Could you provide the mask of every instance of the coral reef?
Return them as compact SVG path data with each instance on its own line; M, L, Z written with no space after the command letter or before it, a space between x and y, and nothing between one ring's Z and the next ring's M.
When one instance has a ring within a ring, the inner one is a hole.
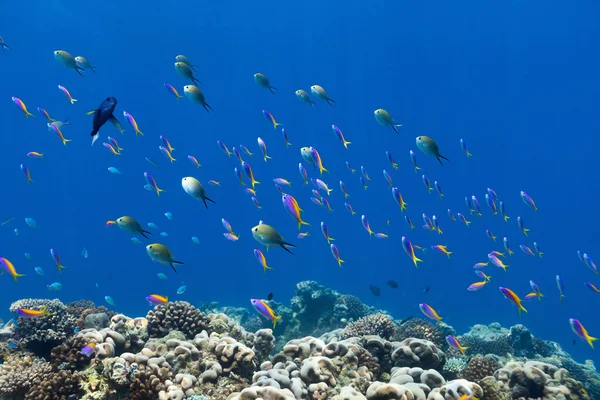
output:
M466 357L446 346L444 336L455 332L447 324L436 326L424 320L412 319L399 326L390 316L366 306L355 296L343 295L309 281L299 283L290 308L270 302L284 318L274 332L267 321L258 323L246 311L232 307L219 307L213 303L197 308L184 301L155 306L144 318L132 318L95 307L92 302L80 301L64 305L58 300L24 300L14 303L11 307L39 308L45 306L54 314L36 319L19 319L19 327L8 323L0 337L0 353L5 361L0 366L0 399L108 400L113 399L153 400L292 400L296 399L373 400L403 399L422 400L457 400L465 395L488 400L531 398L546 400L585 400L600 398L600 376L591 361L579 365L556 343L535 338L526 327L519 325L506 329L497 324L475 326L459 339L462 345L471 346ZM80 350L92 343L96 346L93 354L83 355ZM314 335L299 335L303 330Z

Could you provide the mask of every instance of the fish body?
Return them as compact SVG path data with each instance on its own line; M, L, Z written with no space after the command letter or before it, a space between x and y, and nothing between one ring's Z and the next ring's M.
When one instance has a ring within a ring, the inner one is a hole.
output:
M594 347L593 342L599 340L598 338L592 337L588 334L587 330L584 327L579 320L575 319L570 319L570 324L573 331L576 335L586 341L592 348L593 349Z
M202 200L206 208L208 208L207 201L212 202L210 203L217 204L213 200L206 196L205 188L203 186L196 178L192 177L183 177L182 180L182 186L185 192L194 198L198 200Z
M336 102L334 100L330 98L328 94L324 88L318 85L314 85L312 86L311 87L311 92L316 98L320 100L325 101L331 106Z
M399 206L402 212L407 209L407 204L404 200L398 188L396 187L392 187L391 191L394 199Z
M296 90L295 94L298 99L303 102L310 105L314 108L316 104L310 97L310 96L305 90L299 89L300 90Z
M334 133L342 143L346 149L348 149L348 145L352 143L351 142L346 140L340 128L335 125L332 125L332 129Z
M488 258L491 263L496 266L503 269L506 273L506 269L510 266L509 265L505 265L497 256L491 253L489 255L488 253Z
M473 155L468 151L466 143L461 137L460 142L460 144L461 148L467 157L471 157Z
M292 244L284 241L283 237L272 227L268 225L264 224L260 224L254 227L253 227L251 231L254 239L261 244L267 247L267 252L270 247L280 247L291 254L293 254L288 247L296 247Z
M176 273L175 264L185 264L182 262L174 260L173 256L171 252L167 247L163 245L158 243L146 245L146 250L149 257L155 262L162 264L169 264Z
M74 57L69 53L63 50L55 50L54 55L55 59L61 64L67 68L75 70L79 75L83 77L83 74L81 73L84 69L78 65Z
M290 195L286 194L282 194L282 202L285 209L292 218L294 218L297 223L299 231L302 225L310 226L310 224L302 220L301 213L302 209L300 208L298 203L294 197Z
M135 234L139 234L148 239L148 234L152 234L148 231L144 230L139 222L133 218L129 216L123 216L114 221L107 221L106 226L109 226L115 224L122 230L127 233L135 235Z
M422 260L416 257L413 246L409 240L409 239L403 236L401 242L402 240L402 246L406 253L411 259L416 267L418 268L417 262L423 262Z
M36 310L23 308L19 308L16 310L16 314L21 318L25 318L30 319L38 318L46 316L51 315L51 313L47 311L47 307L45 306L40 310Z
M442 318L438 314L432 307L425 303L422 303L418 305L422 313L427 317L433 320L436 320L438 325L439 325Z
M267 269L274 269L267 265L267 261L265 256L264 255L260 250L254 249L254 255L257 260L262 267L263 267L264 273L266 273Z
M177 100L178 100L183 97L185 97L180 95L176 88L171 85L167 83L164 83L164 87L166 88L168 92L175 96Z
M146 299L150 304L155 305L165 305L165 308L168 308L168 297L156 294L152 294L148 296L147 295Z
M255 179L252 169L248 163L242 161L241 165L246 175L251 182L251 183L253 190L256 184L260 184L261 183L256 180Z
M69 91L64 86L60 85L58 85L58 89L68 98L71 104L75 104L78 100L73 98L72 97Z
M520 194L522 201L531 208L535 211L539 210L538 209L535 202L526 192L522 191L521 190Z
M522 217L518 216L517 219L517 224L520 230L527 236L528 236L528 231L529 233L530 229L524 227L524 223Z
M262 88L268 89L274 96L275 94L275 90L277 90L277 88L273 87L270 83L269 79L263 74L261 73L255 73L254 76L254 80L257 85Z
M257 141L260 149L263 154L263 158L266 163L267 159L271 159L273 157L268 156L267 153L267 148L265 143L264 140L259 137L258 136ZM241 160L240 161L241 163Z
M504 247L507 252L511 257L514 253L510 248L509 242L507 237L504 237L503 240Z
M0 257L0 271L5 272L12 276L14 281L17 282L17 278L26 275L17 273L17 272L13 264L7 259L3 257Z
M184 88L184 94L188 99L194 103L202 105L206 112L210 113L210 111L213 111L212 107L207 103L204 95L198 87L194 85L185 85Z
M92 125L92 130L90 134L93 138L97 138L96 137L101 127L107 122L110 121L114 125L120 127L120 124L113 114L117 104L117 101L115 97L108 97L101 103L97 109L92 111L88 112L88 115L94 114ZM96 139L94 139L93 139L92 144L94 143Z
M95 73L96 71L96 67L91 65L91 64L85 57L81 56L76 56L74 59L76 63L76 65L82 69L83 70L90 70Z
M85 357L89 358L96 353L96 345L94 342L90 342L89 344L83 347L80 351L80 353L84 355Z
M334 244L330 244L330 248L332 255L335 259L340 267L342 266L341 264L345 262L341 257L338 249L336 245Z
M61 272L65 267L61 264L61 260L59 255L57 251L54 249L50 249L50 253L52 258L57 266L58 271Z
M507 288L501 287L498 288L505 297L516 305L517 305L519 312L520 316L522 311L528 312L527 311L523 306L519 297L511 290Z
M147 182L150 186L157 194L159 197L161 192L165 192L165 190L159 188L156 181L150 173L144 172L144 176Z
M202 84L201 83L201 81L197 79L194 75L194 73L192 67L186 63L184 62L178 61L174 63L174 67L177 72L183 77L190 80L196 85Z
M500 201L499 204L499 209L502 216L505 222L507 222L510 217L508 216L507 216L504 203L502 202L504 201Z
M329 245L330 243L331 245L331 241L335 240L334 238L330 237L327 225L326 226L325 222L321 222L320 227L321 227L321 231L323 235L326 239Z
M386 156L388 159L388 160L393 168L393 169L398 170L398 165L395 161L393 156L390 152L386 151Z
M282 124L277 122L274 117L270 112L266 110L262 110L262 112L264 116L268 121L272 123L274 129L278 128L277 127L277 126L281 126Z
M384 109L378 109L374 111L374 116L376 121L383 126L390 127L397 133L399 133L398 129L397 128L402 126L402 124L400 124L396 123L389 112Z
M493 215L496 215L497 213L497 209L496 204L494 198L487 193L485 195L485 199L486 203L493 213Z
M255 299L251 299L250 301L252 305L259 314L263 317L273 322L273 329L275 329L278 320L281 319L281 316L277 316L268 304L263 300Z
M559 276L561 275L556 275L556 280L558 291L559 289L560 302L562 302L562 300L565 296L564 295L564 284L562 278Z
M446 341L450 347L454 348L456 350L460 351L463 356L465 355L464 351L470 347L466 346L461 346L457 339L455 337L448 335L450 336L446 336Z
M20 99L16 97L12 97L12 101L18 106L25 115L27 119L30 115L31 116L35 117L35 115L30 113L27 109L27 108L24 102Z
M444 165L442 159L450 161L440 153L439 148L436 142L431 138L427 136L418 136L416 139L416 144L419 149L425 154L429 156L437 158L437 159L442 166Z

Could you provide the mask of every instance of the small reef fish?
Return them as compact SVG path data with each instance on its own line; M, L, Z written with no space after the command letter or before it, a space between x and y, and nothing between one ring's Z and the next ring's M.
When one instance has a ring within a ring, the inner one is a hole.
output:
M522 201L532 209L535 211L539 210L538 209L535 202L526 192L522 191L521 190L520 194Z
M213 200L206 196L206 192L203 186L196 178L192 177L183 177L182 180L182 186L185 192L194 198L198 200L202 200L206 208L208 208L207 201L216 204Z
M1 47L3 51L10 50L10 47L5 43L4 39L0 36L0 47Z
M382 172L385 180L388 182L388 189L390 189L391 188L393 184L393 180L390 174L384 169Z
M302 225L310 226L310 224L302 220L301 213L302 209L300 208L298 203L293 196L286 194L282 194L282 202L285 209L292 218L297 222L298 228L300 230Z
M60 85L58 85L58 89L68 98L71 104L75 104L78 100L73 98L72 97L69 91L64 86Z
M50 291L58 291L62 290L62 284L58 282L55 282L47 286L47 289Z
M18 106L21 111L22 111L25 115L27 119L30 115L31 116L35 117L35 115L30 113L27 109L27 108L24 102L20 99L16 97L12 97L12 101Z
M260 149L263 154L263 158L266 163L268 159L272 159L272 157L268 156L267 153L267 149L266 144L263 139L262 140L259 136L257 139L258 145ZM241 163L241 159L240 157L240 161Z
M598 338L592 337L588 334L587 330L584 327L579 320L575 319L570 319L570 324L573 331L576 335L586 341L592 348L593 349L594 347L593 342L599 340Z
M147 157L145 157L145 160L154 166L158 168L160 168L160 167L159 163L154 160Z
M275 94L275 90L279 90L271 85L269 80L264 74L260 73L255 73L254 76L254 80L257 85L262 88L268 89L274 96Z
M12 276L14 281L17 283L17 278L23 276L25 276L25 274L18 274L13 264L7 259L3 257L0 257L0 271L5 272Z
M427 189L429 194L431 191L435 190L431 187L430 182L426 175L422 175L422 179L423 183Z
M266 110L262 110L262 112L264 116L268 121L272 123L274 129L278 128L277 127L277 126L281 126L282 124L277 122L274 117L270 112Z
M147 295L146 300L152 305L165 305L165 308L168 309L168 297L156 294L152 294L148 296Z
M113 174L116 175L122 175L122 173L115 167L109 167L107 170Z
M195 157L191 155L188 155L188 159L198 168L202 166L201 165Z
M496 236L489 230L487 230L485 231L487 236L491 239L495 241L497 240L497 236Z
M161 192L165 192L165 190L159 188L156 181L155 180L152 175L146 172L144 172L144 176L148 184L149 184L153 191L154 191L157 193L157 197L158 195L159 197Z
M312 85L310 89L312 94L318 99L326 102L331 106L336 103L335 102L335 101L329 97L329 96L325 89L319 85Z
M524 227L524 223L522 217L518 216L517 219L517 224L520 230L527 236L528 236L527 232L528 232L531 230Z
M386 156L391 165L393 169L397 170L399 169L398 165L395 161L393 156L390 152L386 151Z
M50 251L51 256L57 266L59 272L63 271L61 270L67 267L61 265L61 263L60 256L56 250L51 248Z
M25 175L27 179L26 183L34 183L33 178L32 180L31 175L29 169L23 164L21 164L20 167L21 170Z
M416 257L413 246L409 240L409 239L404 236L401 238L403 248L408 256L410 257L416 267L418 268L417 262L423 262L422 260ZM412 227L412 222L411 225Z
M431 138L427 136L418 136L416 139L416 144L419 149L425 154L429 156L437 158L437 159L442 166L444 165L442 159L449 161L446 157L441 154L438 146L436 142Z
M529 255L535 257L535 253L529 247L525 245L520 245L519 247L524 253Z
M58 126L54 123L48 123L47 126L49 130L53 132L60 138L62 143L66 146L67 142L71 142L71 140L65 138L64 135Z
M260 184L260 182L255 179L251 166L247 163L242 161L241 165L248 179L250 180L252 188L254 189L255 185ZM241 177L241 171L238 176L239 177ZM242 184L243 183L240 178L240 184Z
M335 259L340 267L342 266L341 264L345 262L341 257L338 249L335 244L330 244L330 248L332 255Z
M463 356L465 355L465 350L469 348L468 346L461 346L457 339L455 337L448 335L450 336L446 336L446 341L450 347L454 348L456 350L460 351Z
M400 124L396 123L390 113L384 109L378 109L374 111L374 116L376 121L383 126L390 127L397 133L399 133L398 129L397 128L402 126L402 124Z
M284 138L285 142L286 148L290 148L288 147L292 145L291 144L289 141L287 132L284 127L283 129L282 127L282 134ZM252 153L248 154L251 155L252 155Z
M27 155L30 158L43 158L44 153L34 152L28 152Z
M194 75L192 67L186 63L184 62L178 61L174 63L174 67L177 72L183 77L192 81L195 85L201 84L201 81L197 79ZM191 85L186 85L189 86Z
M163 146L159 146L159 149L168 160L172 163L176 160L167 148Z
M43 306L40 310L36 310L23 308L19 308L16 310L16 314L21 318L32 319L52 315L47 309L47 306Z
M200 241L198 237L194 236L192 236L191 239L195 244L200 245Z
M491 253L489 255L488 253L488 258L491 263L496 266L503 269L506 273L506 269L510 266L509 265L505 265L497 256Z
M148 255L152 261L162 264L167 264L171 266L173 270L177 273L175 266L175 264L184 264L183 262L174 260L173 256L170 250L164 245L158 243L154 243L146 246L146 250Z
M461 148L467 157L471 157L473 155L468 151L466 143L462 137L460 140L460 144Z
M183 284L181 284L183 285L178 288L176 293L179 295L183 294L187 290L187 286Z
M163 273L158 273L157 276L159 279L164 280L168 280L168 277Z
M83 347L80 351L85 357L89 358L96 353L96 344L92 342L89 343L89 344Z
M183 97L185 97L180 95L176 88L171 85L167 83L164 83L164 87L166 88L168 92L175 96L177 100L178 100Z
M103 145L105 147L115 156L120 155L120 154L111 144L104 142Z
M96 110L89 111L86 115L94 115L92 123L92 130L90 134L92 137L92 146L98 138L98 133L100 129L105 123L109 121L121 132L123 131L119 122L113 115L117 102L116 97L109 97L104 100Z
M264 255L260 250L254 249L254 255L258 262L263 268L264 273L266 273L267 269L274 269L267 265L267 261L265 256Z
M286 242L282 236L272 227L263 223L260 223L251 229L252 234L254 239L261 244L267 247L267 252L270 247L280 247L289 253L293 254L288 247L297 247L290 243Z
M80 71L84 71L84 69L78 65L74 57L69 53L63 50L55 50L54 55L55 59L66 68L75 70L82 78L84 76Z
M37 228L37 223L33 218L27 217L29 218L25 218L25 221L28 226L32 228Z
M485 199L486 203L493 213L493 215L496 215L497 213L497 209L496 204L494 198L487 193L485 195Z
M273 321L273 329L275 329L278 320L281 319L281 316L277 316L268 304L264 300L254 299L250 299L251 304L260 315L268 320Z
M564 297L565 297L564 292L564 284L562 278L559 276L561 275L556 275L556 281L558 290L559 290L560 301L561 303Z
M499 203L499 209L502 216L505 222L507 222L510 217L508 216L507 216L504 203L505 202L501 201Z
M105 298L105 300L109 305L114 306L115 306L115 303L111 296L106 295Z
M433 245L435 246L431 246L431 249L443 254L447 255L447 256L449 259L452 252L451 252L447 250L447 246L443 245Z
M190 67L193 71L196 71L197 65L193 65L189 58L184 55L178 55L174 58L177 62L181 62L185 64Z
M438 314L432 307L425 303L422 303L418 305L422 313L427 317L433 320L437 321L438 326L439 325L442 318Z
M124 110L123 115L129 123L134 129L136 137L139 135L145 136L144 135L140 129L134 117L129 113L125 111Z
M364 228L369 234L371 236L376 232L373 232L367 219L365 215L362 215L361 218L361 222Z
M55 119L51 118L48 112L44 109L40 107L37 107L38 112L44 116L46 118L48 122L52 122L56 121Z
M355 172L355 168L354 170L349 162L346 162L346 166L350 171L350 172L354 174Z
M326 226L325 222L321 222L320 227L321 227L321 231L323 235L326 239L328 243L328 244L332 244L330 242L334 240L336 240L330 236L329 233L327 225Z
M41 267L37 266L39 267L35 267L34 269L37 274L41 276L44 276L45 274L44 270Z
M172 220L173 216L174 215L170 212L165 212L164 214L167 219Z
M184 88L184 93L187 98L194 103L202 105L206 112L210 114L210 111L214 111L210 105L206 102L205 97L201 90L197 86L191 85L185 85Z
M537 253L540 257L541 258L544 253L541 250L541 248L537 242L534 242L533 245L534 245L534 249L535 249Z
M467 289L469 291L477 291L483 288L488 282L486 281L482 281L480 282L476 282L470 285Z
M351 142L346 140L340 128L335 125L332 125L332 129L334 133L338 138L347 150L348 149L348 145L352 143Z
M542 294L540 289L537 283L531 280L530 281L530 286L534 292L530 294L533 294L535 298L536 296L540 302L541 300L541 298L545 296Z
M233 154L227 147L224 143L218 140L217 139L217 143L224 153L229 157Z
M133 235L138 234L142 235L146 239L150 238L146 235L151 235L151 232L144 230L139 222L133 218L129 216L123 216L114 221L107 221L105 225L108 227L116 224L119 228L125 232Z
M509 242L507 237L504 237L503 240L504 247L506 251L509 255L510 256L512 256L514 253L510 248Z
M298 99L303 102L309 104L314 108L316 104L310 97L308 93L304 90L300 89L295 91L295 94Z
M504 296L518 307L519 314L521 317L522 311L528 312L523 306L519 297L511 290L507 288L501 287L499 287L499 289Z
M355 215L356 213L353 209L351 205L350 204L346 202L347 203L344 203L345 208L352 214L350 215Z

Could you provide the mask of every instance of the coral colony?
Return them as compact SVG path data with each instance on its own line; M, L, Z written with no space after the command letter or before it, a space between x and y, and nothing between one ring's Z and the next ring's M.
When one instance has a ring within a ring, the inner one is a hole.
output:
M21 308L41 310L44 306L50 314L37 318L20 318L17 323L11 320L0 329L0 399L142 399L239 400L254 399L277 400L310 399L358 400L411 399L415 400L516 399L572 400L600 399L600 377L592 363L578 364L558 344L533 337L526 327L519 325L506 329L497 324L473 326L469 332L459 335L446 323L435 325L423 319L409 317L399 321L383 312L363 304L357 297L340 294L311 281L298 283L290 305L268 301L281 317L274 333L271 322L242 308L220 307L214 303L195 306L182 301L156 305L144 318L131 318L85 301L64 304L57 300L23 299L12 304L11 312Z

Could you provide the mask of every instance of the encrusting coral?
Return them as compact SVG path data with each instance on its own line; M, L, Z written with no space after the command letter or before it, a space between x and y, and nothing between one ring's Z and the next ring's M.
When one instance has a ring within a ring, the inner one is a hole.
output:
M209 322L201 311L187 302L180 301L169 303L169 308L162 305L156 307L148 313L146 317L148 321L148 330L151 337L162 337L167 335L170 331L175 330L181 332L188 338L193 338L199 333L206 329Z
M394 334L396 330L396 326L392 318L384 314L379 313L366 316L361 318L355 322L348 324L343 331L343 337L345 338L366 336L367 335L375 335L385 339L391 338Z

